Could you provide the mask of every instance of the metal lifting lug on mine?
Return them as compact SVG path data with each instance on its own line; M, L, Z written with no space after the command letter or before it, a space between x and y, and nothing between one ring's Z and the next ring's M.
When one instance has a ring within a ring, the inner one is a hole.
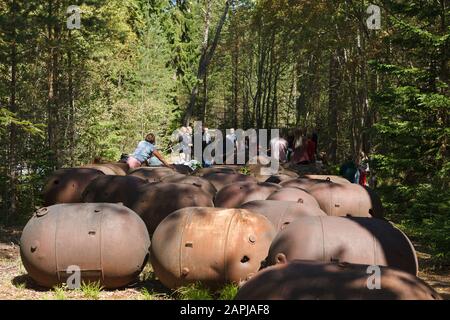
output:
M63 169L60 169L54 172L47 180L43 189L44 206L48 206L61 203L82 203L82 194L84 190L89 184L92 181L98 177L104 176L104 173L96 169L84 168L67 168Z
M350 218L323 216L313 217L299 217L280 232L274 240L271 246L267 260L268 265L272 265L297 260L324 261L322 262L336 261L361 264L372 264L396 268L414 275L418 274L418 262L415 250L412 244L405 234L388 222L379 219L363 218Z
M43 208L37 211L29 221L23 231L20 242L20 251L23 264L29 275L40 285L49 288L66 282L71 273L67 268L74 266L81 270L80 282L99 282L104 288L117 288L125 286L135 281L147 262L149 253L150 239L144 223L137 214L122 205L100 203L98 204L61 204Z
M157 228L152 238L151 255L150 259L156 275L164 285L170 288L175 288L192 283L200 282L209 287L216 288L228 283L239 283L246 280L258 272L267 254L271 242L275 235L275 231L271 223L264 216L241 209L194 208L186 208L177 211L168 216Z
M216 195L214 201L216 207L229 208L238 208L243 204L247 202L258 200L265 200L274 192L282 188L278 184L266 183L241 182L239 183L234 183L226 186L219 191Z
M148 229L149 234L152 235L159 223L170 214L177 210L188 207L214 207L213 201L213 197L209 194L203 191L200 185L177 183L157 183L146 185L139 189L137 195L137 199L131 208L134 211L143 219Z
M243 285L236 296L235 300L442 300L438 293L423 281L412 275L399 270L379 266L379 287L373 270L378 266L338 263L328 263L312 262L296 260L289 263L268 268L259 273Z

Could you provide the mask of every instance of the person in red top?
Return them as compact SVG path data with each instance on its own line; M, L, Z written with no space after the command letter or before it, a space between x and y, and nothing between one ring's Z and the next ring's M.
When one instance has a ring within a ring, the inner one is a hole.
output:
M313 137L311 134L309 137L308 135L307 146L307 152L310 164L311 162L312 164L315 160L316 150L316 144L313 139Z

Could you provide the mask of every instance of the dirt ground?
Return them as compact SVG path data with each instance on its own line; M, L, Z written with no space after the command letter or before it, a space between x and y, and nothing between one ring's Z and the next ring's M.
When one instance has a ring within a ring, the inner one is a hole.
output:
M170 299L173 297L169 291L163 287L159 281L155 280L151 268L147 267L141 275L139 282L127 288L118 290L103 290L98 292L87 290L64 290L60 291L47 289L38 287L28 275L21 262L19 250L20 229L10 228L4 228L0 226L0 300L18 300L22 299L29 300L92 299L107 300L125 300ZM430 263L431 255L418 251L419 263L421 270L418 276L430 285L446 300L450 300L450 270L442 270L436 271Z

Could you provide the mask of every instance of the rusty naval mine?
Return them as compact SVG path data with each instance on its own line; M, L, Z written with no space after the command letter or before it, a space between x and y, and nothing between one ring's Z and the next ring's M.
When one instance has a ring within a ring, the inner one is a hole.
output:
M267 255L270 244L275 235L275 230L271 223L263 216L243 209L193 208L186 208L174 212L161 222L153 235L150 259L156 275L164 285L170 288L175 288L192 283L201 282L207 286L215 288L229 282L238 283L247 279L256 273Z
M214 197L217 191L212 183L211 183L207 180L200 177L193 176L177 175L171 175L162 178L162 182L171 183L184 184L188 184L198 186L200 187L200 189L208 194L212 197Z
M152 235L159 223L170 214L177 210L188 207L214 207L212 196L202 190L201 186L194 184L157 183L146 185L139 189L137 195L137 199L131 208L134 211L143 219L148 229L149 234Z
M96 169L103 172L106 175L114 175L123 176L127 175L129 168L127 164L123 163L105 163L101 164L91 164L83 166L83 168L89 168Z
M120 203L130 208L136 200L139 188L147 184L146 180L133 176L116 176L104 175L106 176L101 176L93 180L85 189L82 196L83 202L88 203Z
M236 300L438 300L442 299L437 292L423 281L412 275L399 270L384 267L380 267L380 284L377 288L377 282L371 277L374 273L369 265L364 265L340 263L326 263L295 260L287 264L279 265L268 268L259 273L243 285L236 296Z
M60 169L54 172L47 180L43 189L44 206L48 206L61 203L78 203L82 202L82 194L84 190L89 184L93 180L98 177L104 176L104 173L98 170L89 168L68 168L64 169Z
M210 173L203 175L203 178L207 180L213 184L217 191L219 191L226 186L230 184L241 182L255 183L259 182L254 177L236 173L212 172L214 173Z
M319 204L315 198L305 190L297 188L290 188L286 187L276 191L270 195L267 199L268 200L295 202L303 204L306 206L314 206L319 207Z
M150 183L153 183L160 182L162 178L167 176L174 175L178 174L178 172L172 169L163 167L141 167L130 171L128 175L133 176L135 176L143 179Z
M147 262L149 253L150 239L144 223L137 214L122 205L100 203L98 204L61 204L43 208L35 212L33 216L24 228L20 242L20 252L23 264L30 276L40 285L48 288L65 283L70 275L67 271L70 266L78 266L81 272L81 281L88 282L98 282L106 288L117 288L125 286L135 281Z
M300 217L307 216L327 216L318 206L309 206L304 203L296 202L279 201L271 200L261 200L259 201L252 201L244 204L239 208L245 209L263 215L272 223L277 231L278 232L282 230L291 223Z
M381 201L374 191L369 188L354 184L347 184L327 182L315 184L307 189L307 190L318 202L322 210L331 216L342 216L365 217L383 218L384 213L384 209Z
M402 270L416 276L418 272L418 261L414 247L406 235L389 223L380 219L364 218L348 218L324 216L310 217L299 217L280 232L274 240L271 246L267 260L269 266L294 260L327 261L336 261L352 263L386 266Z
M239 182L228 185L222 188L216 195L214 201L216 207L229 208L237 208L243 204L247 202L258 200L265 200L274 192L282 188L279 185L270 183Z

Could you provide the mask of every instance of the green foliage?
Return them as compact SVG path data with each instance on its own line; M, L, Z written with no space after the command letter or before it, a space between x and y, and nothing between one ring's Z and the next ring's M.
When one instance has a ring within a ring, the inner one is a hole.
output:
M223 289L219 291L219 300L233 300L237 294L239 289L238 285L234 284L227 284Z
M195 283L197 284L193 284L177 289L175 293L180 300L213 300L213 294L206 288L200 283Z
M54 296L56 300L67 300L67 295L66 288L63 286L57 286L53 288L53 290Z
M88 299L97 300L99 299L101 291L103 290L103 288L99 282L91 282L85 283L84 281L81 285L79 290L82 292L84 298Z

